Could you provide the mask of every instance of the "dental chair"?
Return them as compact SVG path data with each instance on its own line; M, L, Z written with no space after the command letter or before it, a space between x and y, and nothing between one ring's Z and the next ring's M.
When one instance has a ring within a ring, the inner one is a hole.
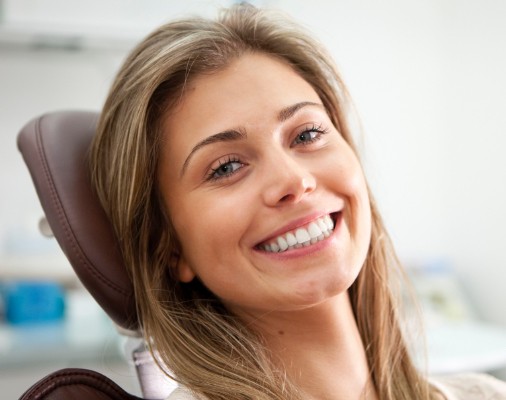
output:
M136 334L139 330L133 287L125 269L115 236L107 217L90 185L88 166L88 149L98 121L98 114L93 112L73 111L65 111L46 114L32 120L25 125L18 136L18 146L30 173L47 220L53 234L81 282L116 325L121 333ZM94 371L74 368L69 368L53 372L35 384L22 395L20 400L57 400L66 399L107 400L135 400L140 398L126 392L110 379ZM176 385L162 373L145 347L141 345L132 355L139 378L143 399L164 399Z

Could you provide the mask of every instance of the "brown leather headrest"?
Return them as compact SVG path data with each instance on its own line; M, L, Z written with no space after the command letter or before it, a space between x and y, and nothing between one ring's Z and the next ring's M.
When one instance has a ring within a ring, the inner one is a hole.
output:
M138 329L138 322L132 284L126 272L112 227L91 186L89 176L88 149L96 128L99 113L78 111L65 111L46 114L32 120L22 129L18 136L18 146L28 167L44 212L56 239L82 283L105 311L118 325L125 329L134 330Z

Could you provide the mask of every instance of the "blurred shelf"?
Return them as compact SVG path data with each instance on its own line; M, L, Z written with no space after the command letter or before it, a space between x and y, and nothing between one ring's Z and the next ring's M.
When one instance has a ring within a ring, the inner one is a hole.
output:
M120 50L127 50L131 48L143 37L151 30L147 27L123 26L110 27L98 26L55 24L8 22L4 22L0 24L0 45L7 47L24 47L36 49L56 49L73 51L86 49L107 50L115 49Z
M1 280L49 280L73 286L79 283L76 275L63 253L58 252L51 254L15 255L6 255L0 256L0 273Z
M99 360L117 360L124 359L120 343L120 337L111 321L101 309L87 293L82 290L75 290L67 295L65 320L57 323L22 325L17 326L0 323L0 370L4 369L23 368L23 366L58 362L79 364Z

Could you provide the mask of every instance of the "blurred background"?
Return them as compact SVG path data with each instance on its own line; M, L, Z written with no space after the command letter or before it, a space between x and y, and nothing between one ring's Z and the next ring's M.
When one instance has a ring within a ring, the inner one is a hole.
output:
M402 0L335 0L264 0L252 4L284 10L312 31L331 51L352 94L363 129L357 138L368 179L401 259L411 275L422 304L428 333L428 367L431 374L472 370L487 371L506 379L506 210L506 49L506 3L500 0ZM32 383L50 371L67 366L90 367L104 372L132 392L138 393L133 372L124 355L126 347L112 325L78 283L55 242L40 235L39 222L43 215L29 176L16 147L16 134L29 119L45 112L64 109L100 110L113 76L128 52L142 37L166 20L189 15L215 16L219 7L230 5L234 1L100 0L0 0L0 387L4 398L16 398ZM19 304L40 304L39 298L49 302L47 313L23 314Z

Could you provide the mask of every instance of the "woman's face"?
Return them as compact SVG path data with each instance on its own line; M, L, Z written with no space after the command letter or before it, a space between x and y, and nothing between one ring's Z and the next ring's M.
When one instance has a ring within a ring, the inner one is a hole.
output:
M275 310L294 310L318 304L348 289L355 279L365 259L370 239L371 216L367 190L362 170L354 153L331 122L318 96L311 86L286 64L263 54L247 54L235 60L226 68L214 74L199 76L188 83L182 102L164 118L164 133L159 170L159 182L163 197L181 244L181 253L177 267L179 279L187 282L197 277L232 310L238 313L262 313Z

